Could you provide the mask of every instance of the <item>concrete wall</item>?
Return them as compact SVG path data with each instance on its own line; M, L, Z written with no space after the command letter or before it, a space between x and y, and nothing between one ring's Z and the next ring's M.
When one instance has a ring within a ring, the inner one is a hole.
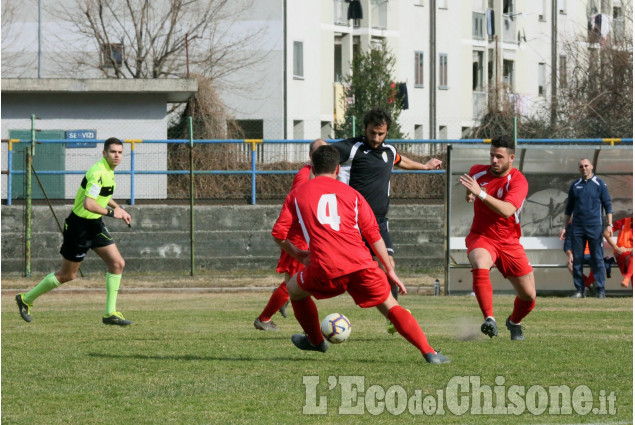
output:
M279 214L280 205L257 206L195 206L195 268L224 271L255 270L269 272L275 270L279 254L279 250L270 236L272 226ZM169 205L126 206L133 219L130 229L121 220L104 219L126 262L126 272L170 273L188 274L190 269L189 207ZM442 267L444 259L443 222L443 206L405 205L393 205L391 209L390 231L395 246L397 267L400 272L407 273L431 267ZM36 205L33 211L31 269L33 276L45 274L58 269L61 259L59 252L62 238L49 207ZM24 273L24 205L2 206L2 260L2 275L18 275ZM91 252L87 256L82 267L84 274L106 270L98 256ZM72 207L66 205L53 207L61 225Z

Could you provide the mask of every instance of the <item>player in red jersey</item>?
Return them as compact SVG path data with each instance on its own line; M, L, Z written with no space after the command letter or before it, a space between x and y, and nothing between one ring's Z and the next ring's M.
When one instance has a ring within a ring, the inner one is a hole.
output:
M276 272L285 274L283 282L274 291L265 307L261 313L254 321L254 328L261 330L267 330L278 331L276 325L271 319L274 314L279 311L283 317L287 318L286 307L289 300L289 296L287 288L287 283L292 276L304 268L303 264L299 262L285 251L281 250ZM296 246L304 250L308 249L301 230L299 223L294 223L289 232L288 238ZM301 169L300 169L294 178L290 192L309 180L311 171L311 160ZM309 144L309 160L317 148L328 143L322 139L317 139Z
M470 232L466 239L469 260L472 266L473 280L473 289L485 320L480 330L491 338L498 333L492 305L493 290L489 274L493 264L511 282L517 293L512 314L506 319L506 327L511 331L511 340L525 340L520 322L534 308L536 295L533 269L519 240L521 233L519 216L528 192L528 184L522 173L513 167L515 152L514 140L506 135L492 139L490 151L490 165L474 165L468 173L460 177L460 182L466 189L466 199L468 203L474 202L474 218Z
M304 184L288 195L272 232L275 241L286 251L307 267L290 279L287 285L295 316L306 334L292 335L292 341L299 349L325 352L329 346L321 332L318 310L311 296L319 299L332 298L347 291L361 308L375 307L394 324L398 332L419 350L428 363L445 363L450 361L430 346L424 333L412 315L397 303L391 293L389 279L398 286L403 295L407 291L394 271L372 210L362 195L350 186L336 180L339 169L339 151L331 145L318 148L312 158L315 178ZM288 240L288 233L294 222L299 222L309 246L309 251L300 249ZM361 235L366 238L375 253L385 267L385 273L379 268L366 247Z

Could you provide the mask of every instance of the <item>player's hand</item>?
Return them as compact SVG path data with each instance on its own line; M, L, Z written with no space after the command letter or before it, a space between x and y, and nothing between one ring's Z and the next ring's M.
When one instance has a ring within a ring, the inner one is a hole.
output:
M559 238L560 240L564 240L565 238L566 230L564 227L561 231Z
M114 209L114 218L121 219L129 225L130 225L131 220L131 216L122 208L118 206L118 207Z
M398 292L401 294L407 294L407 291L404 285L396 274L394 270L389 270L391 271L386 272L388 279L398 287Z
M473 203L475 199L475 197L472 193L468 192L467 191L465 198L468 203Z
M624 253L629 251L628 249L621 247L617 247L615 251L618 255L622 255Z
M436 158L432 158L425 164L428 170L434 170L441 169L442 163L442 161Z
M459 178L461 184L474 196L478 195L481 191L481 188L477 181L471 176L467 174L465 174Z

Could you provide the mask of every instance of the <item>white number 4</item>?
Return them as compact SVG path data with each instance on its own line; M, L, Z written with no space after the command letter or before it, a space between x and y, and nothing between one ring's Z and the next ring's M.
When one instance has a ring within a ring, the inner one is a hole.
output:
M337 199L335 194L325 194L320 197L317 209L317 217L319 222L324 225L329 225L334 231L339 231L340 227L340 218L338 214Z

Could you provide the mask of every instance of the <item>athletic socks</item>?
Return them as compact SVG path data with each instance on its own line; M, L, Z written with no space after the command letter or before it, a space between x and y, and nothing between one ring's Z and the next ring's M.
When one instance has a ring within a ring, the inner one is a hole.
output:
M490 278L490 269L472 269L471 271L473 275L473 289L484 318L489 316L494 317L493 310L493 290Z
M289 299L289 296L286 284L287 283L283 282L275 289L269 300L267 304L258 318L262 322L266 322L270 321L274 314L280 310Z
M116 303L118 291L122 275L120 274L116 274L106 273L106 303L105 314L110 315L116 311Z
M290 300L294 311L294 315L308 337L310 343L316 346L320 345L324 339L324 338L321 332L320 325L319 314L316 306L312 298L309 296L301 300Z
M22 300L26 303L32 305L35 300L40 296L54 289L60 285L60 283L56 277L54 273L50 273L37 285L33 289L22 296Z
M436 351L429 345L425 334L411 313L402 307L398 305L389 310L387 318L391 321L398 333L403 336L406 340L419 349L422 354L432 353Z
M514 306L513 311L509 319L515 324L521 323L522 319L528 315L533 309L535 305L535 300L523 300L518 297L516 297L514 302Z

